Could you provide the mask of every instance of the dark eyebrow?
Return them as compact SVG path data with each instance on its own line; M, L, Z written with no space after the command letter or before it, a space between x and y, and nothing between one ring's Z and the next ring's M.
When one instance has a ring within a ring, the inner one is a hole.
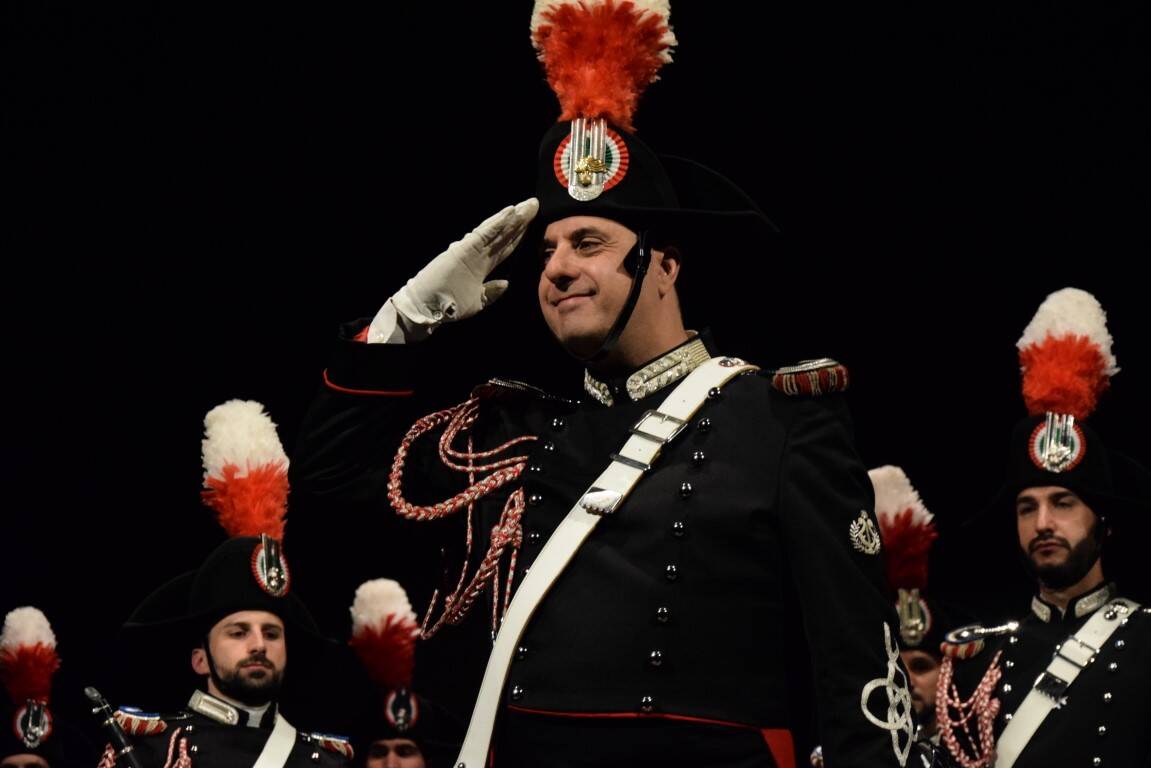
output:
M589 236L594 236L604 238L609 237L602 231L593 227L583 227L573 231L564 238L571 242L575 242ZM556 240L549 238L544 238L541 242L540 250L542 252L548 249L554 249L556 246Z
M1077 499L1078 497L1073 492L1069 491L1061 491L1063 492L1058 492L1052 495L1052 501L1057 502L1062 501L1068 499Z
M232 622L226 625L225 624L225 629L232 628L239 628L245 630L251 630L251 625L247 622Z
M569 235L568 239L573 242L584 238L590 235L606 238L607 237L605 233L593 227L584 227L574 231Z

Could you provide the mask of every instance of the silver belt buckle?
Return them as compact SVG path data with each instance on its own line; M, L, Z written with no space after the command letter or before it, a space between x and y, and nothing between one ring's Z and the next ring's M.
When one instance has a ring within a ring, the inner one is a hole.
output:
M687 425L686 421L654 409L645 412L641 417L630 429L631 433L662 445L671 442ZM673 424L673 429L666 437L646 431L643 427L649 418L657 418L663 422Z
M1057 653L1062 658L1082 670L1093 662L1098 650L1092 646L1073 635L1064 642Z

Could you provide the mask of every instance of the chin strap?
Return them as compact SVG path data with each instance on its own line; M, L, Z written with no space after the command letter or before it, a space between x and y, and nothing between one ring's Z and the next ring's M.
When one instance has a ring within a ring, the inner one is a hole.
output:
M219 686L220 679L210 651L209 637L204 634L202 641L202 645L209 670L209 678Z
M611 328L596 352L588 358L582 358L582 362L591 363L603 360L614 348L627 325L636 305L650 261L650 254L647 243L648 237L648 230L640 230L636 243L624 258L625 269L633 275L633 281L624 305Z

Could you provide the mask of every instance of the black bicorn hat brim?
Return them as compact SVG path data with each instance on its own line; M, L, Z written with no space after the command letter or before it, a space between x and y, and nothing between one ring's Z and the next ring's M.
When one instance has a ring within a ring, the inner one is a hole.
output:
M771 248L779 236L779 230L750 197L733 182L713 169L688 158L657 154L641 140L621 129L611 128L615 138L625 144L628 155L627 169L620 179L592 200L582 201L571 197L557 170L556 154L569 134L569 122L554 125L541 142L537 173L536 194L541 209L525 237L521 251L537 251L543 232L551 222L574 216L596 216L616 221L634 230L652 230L697 250L704 248L745 253L761 253Z
M162 629L189 633L192 640L201 637L220 619L232 613L249 610L267 611L280 617L287 627L306 635L320 637L315 622L301 600L289 590L285 595L276 596L263 589L251 571L252 554L262 541L255 537L238 537L226 541L215 549L198 570L178 575L146 597L134 611L122 628L127 632L144 632Z
M16 719L23 709L10 702L0 693L3 700L0 704L0 760L16 755L35 755L43 758L54 768L75 768L92 765L93 747L73 724L59 717L55 707L49 708L52 718L52 728L47 737L36 747L30 748L22 741Z
M1030 448L1032 434L1045 422L1045 415L1027 417L1016 424L1011 435L1007 476L989 503L967 521L968 525L979 523L990 517L1002 515L1014 509L1018 494L1025 488L1058 486L1071 490L1086 502L1099 517L1118 530L1131 529L1146 530L1151 522L1151 473L1131 458L1107 448L1097 432L1085 422L1076 424L1083 436L1083 456L1075 465L1063 471L1053 472L1037 464L1032 458Z
M240 611L266 611L279 617L284 623L289 652L288 680L304 677L336 644L322 635L303 602L291 590L281 596L275 596L262 589L251 569L252 553L262 540L254 537L237 537L224 542L212 552L199 569L175 577L148 595L136 608L121 628L118 645L121 666L133 692L139 691L144 697L172 695L183 699L187 693L181 685L194 680L188 668L187 652L202 644L211 628L224 617Z
M356 749L357 754L366 755L373 742L383 739L409 739L417 743L424 754L429 766L449 765L459 752L466 732L466 725L457 715L436 702L405 689L390 691L377 689L375 707L376 717L370 718L360 739L360 745ZM389 717L387 709L398 705L417 713L413 722L402 730L395 723L395 717Z

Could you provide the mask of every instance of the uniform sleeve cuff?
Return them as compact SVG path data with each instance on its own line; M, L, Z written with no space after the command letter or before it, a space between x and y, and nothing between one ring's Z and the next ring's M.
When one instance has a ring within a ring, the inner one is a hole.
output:
M362 339L367 331L369 319L360 319L341 326L333 356L323 376L325 386L334 390L351 394L386 396L409 396L419 387L422 372L429 369L427 365L428 349L422 345L384 344L367 344Z

